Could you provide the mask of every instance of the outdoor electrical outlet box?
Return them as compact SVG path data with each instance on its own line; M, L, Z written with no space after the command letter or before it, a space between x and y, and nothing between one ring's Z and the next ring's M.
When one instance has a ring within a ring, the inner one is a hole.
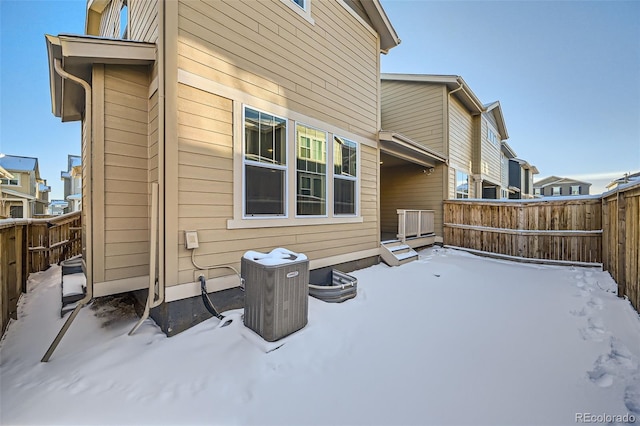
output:
M190 250L195 249L199 247L197 232L198 231L185 231L185 245L186 249Z

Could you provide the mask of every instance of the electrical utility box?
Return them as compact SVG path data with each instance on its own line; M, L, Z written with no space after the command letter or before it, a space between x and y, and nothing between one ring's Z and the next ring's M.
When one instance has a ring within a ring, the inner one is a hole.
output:
M305 255L292 252L286 249L278 248L266 254L253 251L245 253L241 260L241 273L245 288L245 301L244 324L261 336L265 340L271 342L278 340L303 328L308 323L309 263Z

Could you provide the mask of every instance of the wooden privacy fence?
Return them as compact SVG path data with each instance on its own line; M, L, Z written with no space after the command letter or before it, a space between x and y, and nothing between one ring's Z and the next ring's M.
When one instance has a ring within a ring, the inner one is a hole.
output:
M82 249L81 232L81 215L79 211L70 214L49 219L14 219L0 220L0 303L1 315L0 330L3 334L10 318L17 318L17 304L20 294L27 291L26 284L29 273L45 271L50 265L80 254Z
M609 272L618 285L618 294L627 296L636 310L640 312L640 183L603 195L602 199L603 219L603 268Z
M602 208L600 198L581 198L573 200L540 200L522 201L450 200L444 202L444 244L494 253L525 258L584 263L602 263Z
M561 261L578 264L583 263L602 264L604 270L609 272L618 285L618 295L628 297L636 311L640 310L640 183L627 185L598 197L552 200L547 199L519 201L464 200L448 200L444 202L444 243L453 246L510 256L547 261Z

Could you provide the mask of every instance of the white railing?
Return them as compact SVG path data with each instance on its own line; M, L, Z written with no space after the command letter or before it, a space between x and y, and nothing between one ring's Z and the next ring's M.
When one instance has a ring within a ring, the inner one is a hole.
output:
M397 209L398 219L398 231L397 238L403 242L405 242L408 237L417 237L426 236L434 233L434 210L417 210Z

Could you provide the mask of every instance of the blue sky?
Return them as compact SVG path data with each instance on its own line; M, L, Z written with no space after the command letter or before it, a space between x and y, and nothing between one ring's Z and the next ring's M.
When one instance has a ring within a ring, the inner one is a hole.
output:
M416 73L461 75L484 104L500 100L510 138L508 142L520 157L537 166L540 171L539 178L551 175L571 176L591 182L606 181L627 171L640 171L640 1L413 1L381 0L402 42L382 59L382 72Z
M551 175L571 176L596 183L596 178L607 182L627 171L640 171L640 5L639 1L414 1L382 0L382 4L403 43L382 58L382 72L461 75L484 104L500 100L510 137L508 141L519 156L538 166L540 177ZM83 33L86 0L60 1L0 0L0 151L9 154L39 157L41 175L52 187L52 199L63 198L60 171L66 169L67 154L80 154L80 132L78 123L62 123L51 114L46 51L44 34Z

